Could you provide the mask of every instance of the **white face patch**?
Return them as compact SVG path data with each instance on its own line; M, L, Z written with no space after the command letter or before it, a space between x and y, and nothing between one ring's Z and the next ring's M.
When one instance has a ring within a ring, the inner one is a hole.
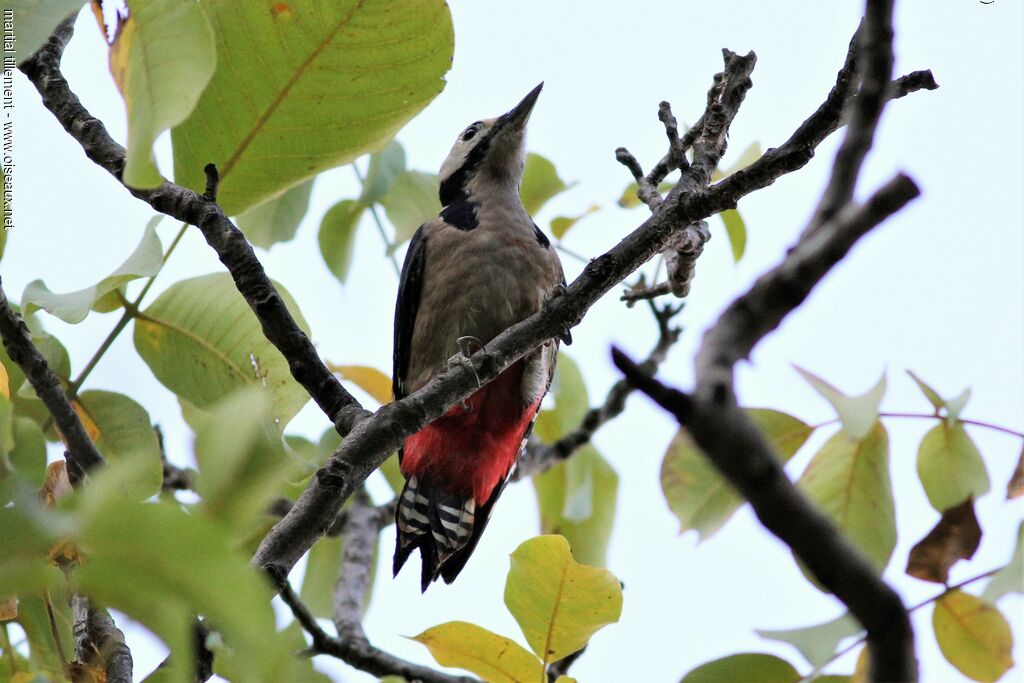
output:
M443 163L439 172L439 181L442 183L449 178L464 165L469 154L486 136L496 121L495 118L473 123L461 132L455 142L448 156Z

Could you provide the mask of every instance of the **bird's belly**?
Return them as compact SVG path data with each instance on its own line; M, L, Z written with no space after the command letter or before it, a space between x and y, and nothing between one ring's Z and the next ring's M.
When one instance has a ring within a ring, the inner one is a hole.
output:
M553 276L544 270L545 263L534 251L540 246L517 235L495 235L480 231L463 232L452 230L461 233L431 244L426 267L431 271L431 288L423 292L415 324L411 347L410 384L414 390L447 365L448 360L460 350L458 339L469 336L484 345L507 328L538 311L554 285ZM460 239L457 250L445 242Z
M518 387L522 379L522 362L513 365L492 382L480 389L461 404L456 404L444 415L405 441L401 467L406 477L414 475L429 485L455 495L474 498L479 505L484 503L512 466L522 446L522 441L537 406L523 405Z

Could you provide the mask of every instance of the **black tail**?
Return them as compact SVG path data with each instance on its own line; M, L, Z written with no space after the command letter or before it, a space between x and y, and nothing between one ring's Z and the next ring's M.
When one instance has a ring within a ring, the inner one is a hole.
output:
M419 548L421 559L421 590L425 591L440 575L446 583L452 583L464 567L486 525L493 505L503 490L505 482L497 487L487 502L478 509L472 498L467 500L446 493L412 475L403 489L396 511L397 538L392 570L396 576L415 548Z

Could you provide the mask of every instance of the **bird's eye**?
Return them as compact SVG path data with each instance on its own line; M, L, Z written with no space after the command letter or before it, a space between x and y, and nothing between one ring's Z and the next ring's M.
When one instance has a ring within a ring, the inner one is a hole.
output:
M473 124L466 129L460 138L464 141L468 141L472 139L479 130L479 124Z

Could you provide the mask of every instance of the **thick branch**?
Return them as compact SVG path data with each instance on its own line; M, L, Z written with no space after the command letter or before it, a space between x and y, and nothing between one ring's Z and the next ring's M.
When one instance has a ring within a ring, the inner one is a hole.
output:
M696 361L697 386L692 396L667 388L645 374L619 351L614 358L627 377L677 418L719 470L748 499L764 526L785 541L816 577L840 599L866 628L871 655L871 676L873 681L913 681L918 677L913 650L913 634L908 615L898 595L881 580L870 565L835 528L789 481L764 437L736 403L733 381L734 363L748 356L754 345L803 302L811 290L863 235L920 193L911 179L898 175L862 206L851 205L852 193L884 102L884 91L891 62L891 2L868 2L868 13L861 39L866 51L882 51L883 56L869 55L865 78L876 82L857 98L847 138L835 161L832 177L817 214L782 264L760 278L748 292L730 305L704 339Z
M2 288L0 280L0 333L6 353L21 369L29 382L52 416L67 445L66 455L69 479L74 486L84 478L86 471L104 464L104 460L89 436L63 389L57 377L50 368L46 360L32 342L31 335L21 316L13 311Z
M142 190L126 187L132 195L148 203L157 211L198 227L230 273L238 289L258 318L264 334L288 360L291 373L309 393L343 436L361 419L369 414L346 390L320 359L307 335L300 329L245 238L213 200L216 184L214 168L214 177L208 175L209 195L202 195L168 181L151 190ZM61 55L73 32L74 16L61 24L43 48L19 66L40 93L44 104L72 137L80 143L88 157L121 181L125 149L111 138L102 122L90 115L70 88L60 71Z
M354 495L346 517L342 536L342 556L338 576L333 595L333 619L340 638L347 641L360 641L369 646L362 624L362 617L366 592L372 580L373 555L381 527L378 510L374 507L365 490L360 488Z
M74 635L76 646L76 660L89 665L102 667L106 674L106 683L133 683L133 662L131 653L125 642L124 635L117 627L107 611L90 605L88 598L75 594L71 600Z

